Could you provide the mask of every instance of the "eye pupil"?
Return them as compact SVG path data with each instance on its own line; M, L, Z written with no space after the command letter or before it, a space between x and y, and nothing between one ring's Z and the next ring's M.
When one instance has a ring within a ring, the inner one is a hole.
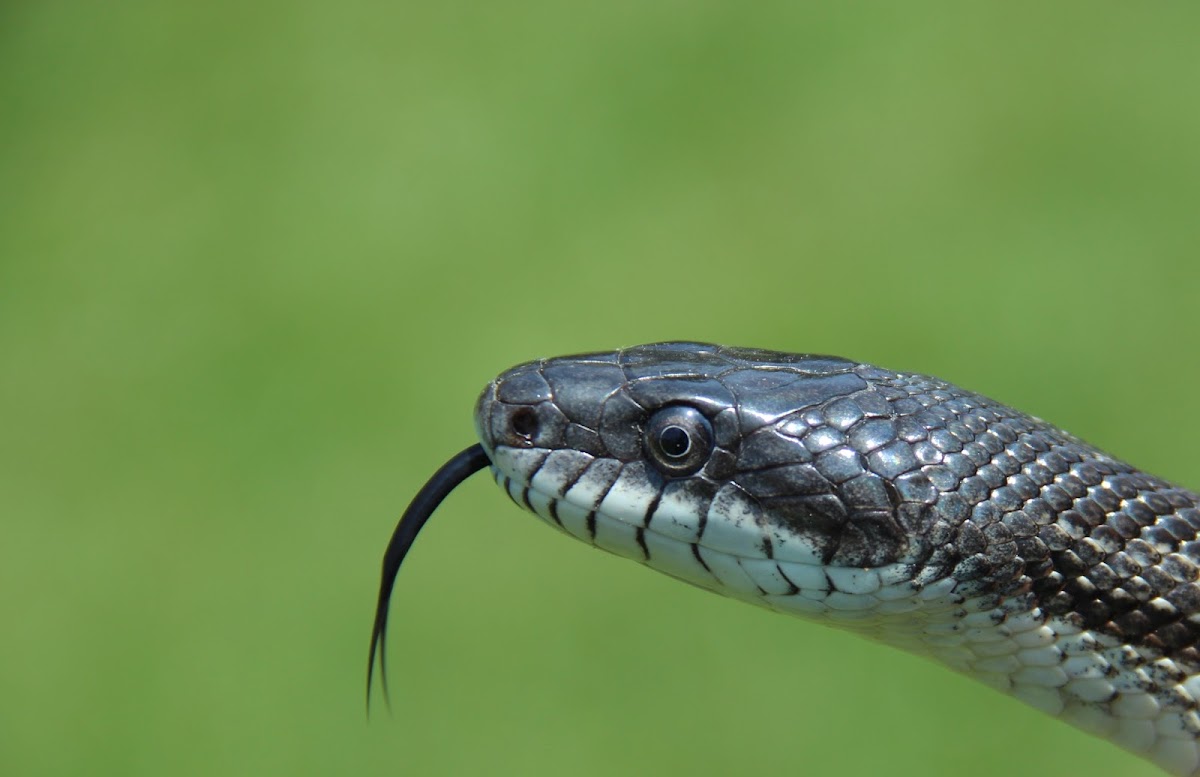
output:
M687 431L678 426L673 425L665 428L661 431L659 438L659 446L665 455L675 458L680 458L686 455L691 447L691 438Z

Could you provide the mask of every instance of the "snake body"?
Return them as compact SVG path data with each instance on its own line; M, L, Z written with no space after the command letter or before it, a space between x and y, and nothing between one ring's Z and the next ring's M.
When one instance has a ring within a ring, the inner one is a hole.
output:
M1200 770L1200 649L1200 496L1118 460L1048 423L935 378L837 358L685 343L659 343L609 352L540 360L515 366L487 385L475 408L476 427L495 478L517 503L568 535L708 590L847 629L942 663L1145 757L1178 775Z

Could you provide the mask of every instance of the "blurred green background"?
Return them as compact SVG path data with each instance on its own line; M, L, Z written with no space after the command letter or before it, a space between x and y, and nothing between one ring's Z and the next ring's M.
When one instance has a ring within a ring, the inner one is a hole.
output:
M363 718L363 680L380 555L402 507L436 466L472 441L471 402L491 375L526 358L675 338L837 354L940 375L1050 419L1158 474L1200 485L1197 417L1200 163L1196 6L1098 2L1057 4L551 3L6 3L0 13L0 548L0 772L6 775L537 774L1155 774L1144 763L929 663L839 633L702 593L560 537L517 509L483 476L466 483L429 525L397 582L391 649L394 713Z

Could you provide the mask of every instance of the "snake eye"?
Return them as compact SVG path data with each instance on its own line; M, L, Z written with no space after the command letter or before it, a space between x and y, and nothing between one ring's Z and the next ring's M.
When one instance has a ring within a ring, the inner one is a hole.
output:
M646 424L644 446L647 457L660 472L669 477L683 477L698 471L709 458L713 443L712 429L708 420L695 408L684 406L667 406L656 411Z

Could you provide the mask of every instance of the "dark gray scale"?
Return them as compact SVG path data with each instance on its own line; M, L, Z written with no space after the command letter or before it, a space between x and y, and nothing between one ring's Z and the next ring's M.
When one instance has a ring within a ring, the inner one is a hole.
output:
M872 567L899 561L914 563L916 580L938 580L948 575L966 583L959 591L1009 597L1031 591L1033 605L1071 622L1196 663L1200 627L1188 618L1200 612L1200 572L1195 551L1200 519L1196 494L1139 472L1044 422L933 378L860 367L853 372L869 385L862 390L824 400L815 426L796 419L815 417L799 408L768 430L747 436L736 480L773 510L767 514L809 536L823 540L828 565ZM794 440L790 462L779 438Z

